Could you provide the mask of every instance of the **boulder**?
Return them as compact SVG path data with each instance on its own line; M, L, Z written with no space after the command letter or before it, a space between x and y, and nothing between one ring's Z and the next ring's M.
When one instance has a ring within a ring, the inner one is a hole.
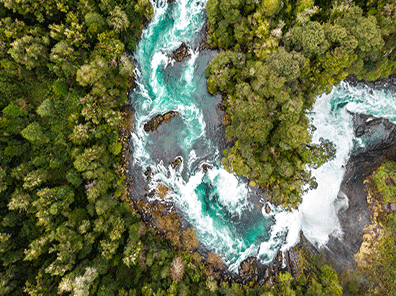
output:
M182 159L181 157L177 157L171 164L172 168L174 168L182 163Z
M174 51L173 51L172 55L172 59L176 61L176 62L180 62L185 58L190 58L191 56L191 52L190 54L189 49L187 45L183 42L179 48Z
M174 117L178 115L179 113L176 111L169 111L169 112L162 114L160 114L154 117L146 123L144 125L144 129L146 132L158 130L156 129L164 122L168 123L169 122L171 117Z
M244 284L248 284L253 281L257 282L259 274L258 275L258 270L256 264L257 258L255 257L249 257L246 259L239 265L238 270L239 275L241 278Z

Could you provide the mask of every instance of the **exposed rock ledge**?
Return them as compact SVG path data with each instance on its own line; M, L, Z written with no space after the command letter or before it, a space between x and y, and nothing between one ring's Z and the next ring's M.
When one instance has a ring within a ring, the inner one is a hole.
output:
M303 261L299 253L306 252L307 249L305 237L300 233L300 243L283 254L280 250L274 260L269 265L264 265L259 262L256 257L249 257L242 262L239 267L238 270L239 277L243 284L247 285L252 282L262 285L268 282L274 283L278 281L278 276L280 272L288 272L297 280L302 272L303 266L302 267Z
M362 242L364 232L363 231L364 227L370 223L370 214L366 198L367 194L363 183L366 178L385 161L388 154L395 150L396 146L396 126L385 119L361 114L354 114L353 117L355 136L361 139L365 142L371 142L365 148L355 149L351 154L346 166L346 171L341 186L340 191L348 197L349 205L347 209L341 209L338 214L344 235L342 239L332 236L326 245L318 250L334 263L334 266L337 271L346 270L353 270L355 266L354 256L358 251Z
M147 132L151 131L155 131L163 122L169 122L171 117L177 116L179 113L176 111L169 111L169 112L155 116L144 125L144 130Z
M187 58L191 58L191 55L190 48L187 44L183 42L180 46L180 47L173 51L170 57L176 62L180 62ZM207 26L205 25L202 30L201 32L200 43L199 41L198 51L201 52L205 50L210 50L210 46L208 45L206 36L207 30ZM193 48L195 48L194 45L189 45ZM172 64L170 63L167 65L169 66ZM173 1L175 0L170 0Z
M190 58L191 56L191 54L189 50L189 47L183 42L180 47L173 51L172 56L171 56L173 60L177 61L175 62L180 62L185 58Z

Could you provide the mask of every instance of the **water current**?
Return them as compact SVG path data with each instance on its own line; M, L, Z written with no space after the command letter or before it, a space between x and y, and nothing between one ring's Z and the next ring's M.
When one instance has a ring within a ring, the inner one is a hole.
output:
M131 97L134 110L133 157L135 170L143 177L147 167L152 168L152 179L148 186L149 191L157 188L160 183L165 184L169 189L166 199L172 201L194 228L201 243L209 250L221 254L230 271L236 271L240 263L249 256L257 256L262 263L269 263L279 250L284 251L298 242L300 230L313 243L319 246L325 244L330 235L343 236L336 214L341 202L347 205L348 199L339 192L345 165L351 150L368 144L357 140L353 135L351 111L383 117L396 121L396 106L391 93L376 91L372 92L365 88L353 88L343 82L330 93L319 97L310 115L311 123L317 128L312 136L315 143L321 138L329 139L337 146L336 158L313 172L318 182L318 188L307 193L298 210L288 212L279 207L272 206L269 215L262 210L263 201L253 188L249 187L246 179L225 171L221 163L224 138L221 126L221 113L215 108L220 99L207 94L205 71L207 65L216 53L212 51L199 52L198 47L206 17L205 12L206 0L179 0L169 3L164 0L153 3L154 17L142 33L142 37L134 54L137 86ZM180 114L159 127L157 131L146 133L143 128L145 123L156 115L165 113L172 110ZM179 63L172 62L171 55L183 42L189 47L191 57ZM182 157L182 164L174 168L170 164L177 157ZM203 163L210 166L206 174L202 169ZM154 195L151 199L161 199Z

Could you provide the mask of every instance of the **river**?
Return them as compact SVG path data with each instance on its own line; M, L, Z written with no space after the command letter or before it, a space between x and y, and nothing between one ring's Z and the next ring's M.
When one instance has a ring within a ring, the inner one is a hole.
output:
M314 244L319 247L325 244L331 234L342 238L343 234L337 216L337 211L348 206L348 197L339 190L344 172L344 167L352 150L367 145L354 137L350 112L358 112L387 118L394 122L396 111L393 94L382 91L372 91L363 87L354 88L345 83L333 88L332 93L318 97L310 116L311 123L317 128L312 136L315 143L321 138L328 139L336 145L337 151L335 159L312 171L318 182L318 188L307 193L298 209L290 212L271 205L271 212L267 215L263 209L264 195L249 186L246 179L228 172L221 166L222 152L229 144L224 140L224 128L221 124L222 112L216 107L222 100L207 93L205 72L207 64L214 58L216 52L206 50L199 53L198 49L206 17L205 10L206 0L178 0L171 3L164 1L154 2L154 17L143 31L142 36L134 53L136 81L137 87L130 97L134 109L133 162L135 172L144 180L144 173L149 166L153 172L148 191L155 190L161 183L170 188L166 199L172 201L194 228L200 241L207 249L220 254L231 271L237 271L240 262L250 256L257 256L262 263L269 263L279 250L286 250L298 243L300 230ZM155 116L172 110L180 113L153 132L144 132L144 124ZM171 60L172 52L184 42L189 48L191 57L177 63ZM173 168L170 163L181 156L182 164ZM202 170L203 163L209 167L206 173ZM161 199L154 195L148 199Z

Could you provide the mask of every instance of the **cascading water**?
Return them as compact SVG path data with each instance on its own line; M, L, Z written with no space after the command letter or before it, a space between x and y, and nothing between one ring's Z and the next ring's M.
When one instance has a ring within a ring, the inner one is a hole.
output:
M353 146L360 144L354 140L351 115L346 110L386 117L384 111L394 115L396 106L381 108L377 106L388 101L378 102L374 99L377 93L371 95L366 89L353 89L344 83L333 89L331 94L319 97L311 115L311 121L317 128L313 135L313 141L318 141L321 137L332 140L338 148L335 159L312 172L318 181L318 188L305 195L298 211L287 212L273 206L270 215L258 209L251 198L254 193L245 180L227 172L221 167L222 147L216 140L219 127L212 123L217 116L215 109L215 97L209 95L206 90L205 67L213 56L213 52L199 53L197 49L205 19L206 0L179 0L169 4L164 0L153 3L155 17L144 30L134 56L136 63L136 88L131 98L134 109L134 131L133 138L134 152L133 156L135 171L142 175L148 166L152 171L152 179L148 186L151 192L161 183L170 188L166 199L173 201L196 231L198 238L208 249L222 255L230 270L236 271L240 263L249 256L257 256L263 264L270 262L279 250L283 251L298 243L301 228L309 240L320 246L326 242L330 234L342 235L337 217L335 202L343 174L343 167ZM145 123L158 114L163 114L172 110L180 114L154 132L146 133L143 128ZM183 42L188 45L191 57L180 63L174 63L170 56ZM173 168L170 164L177 156L182 158L182 165ZM206 174L202 170L202 164L210 165Z
M348 199L343 193L339 192L345 169L351 151L360 150L375 140L374 138L364 141L360 138L355 138L353 128L352 113L366 114L387 119L392 123L396 123L396 101L394 92L385 90L373 90L365 86L352 87L347 82L341 82L339 86L333 88L330 94L325 94L317 98L310 117L312 123L317 129L313 134L313 142L318 143L320 138L328 139L335 144L337 150L335 159L326 163L319 168L312 171L318 182L318 189L310 191L305 195L299 209L302 227L305 236L314 244L321 246L327 242L330 234L342 238L342 233L337 216L337 208L348 206Z
M263 214L249 198L252 193L246 181L224 170L221 161L223 148L213 141L219 127L213 124L213 118L217 117L215 105L215 98L207 93L205 72L207 64L214 53L199 53L196 49L199 45L201 31L206 19L205 12L206 1L188 0L180 0L172 3L158 2L154 7L154 18L143 32L142 37L134 54L136 62L136 88L132 96L132 103L135 110L134 115L135 132L133 136L134 150L134 165L142 175L148 166L152 171L152 179L149 185L149 190L155 190L160 182L170 188L166 198L172 200L195 230L200 241L209 249L223 256L230 269L235 271L241 261L249 256L257 255L262 242L271 240L263 258L263 262L269 262L283 243L287 227L282 227L276 234L271 232L271 217ZM172 110L180 113L168 123L163 124L157 131L146 133L143 125L156 115L165 113ZM191 57L180 63L173 63L170 56L183 42L189 46ZM174 169L170 163L177 157L182 157L182 164ZM207 173L202 172L202 163L210 166Z

